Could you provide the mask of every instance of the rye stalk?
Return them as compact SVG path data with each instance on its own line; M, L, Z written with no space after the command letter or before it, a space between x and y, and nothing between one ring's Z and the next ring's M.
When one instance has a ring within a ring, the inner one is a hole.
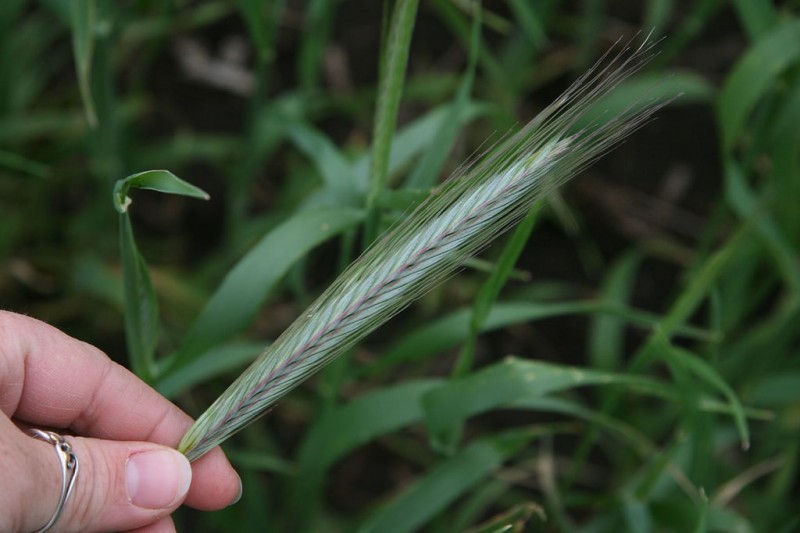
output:
M520 220L534 203L586 167L651 118L668 101L632 102L629 108L614 116L585 124L589 112L624 79L638 71L652 56L652 45L643 45L633 50L627 47L615 57L608 54L569 87L566 92L517 133L492 146L480 162L463 167L405 219L375 243L336 279L332 285L223 393L186 433L178 449L193 461L260 416L282 396L454 272L470 257L486 247L494 238Z

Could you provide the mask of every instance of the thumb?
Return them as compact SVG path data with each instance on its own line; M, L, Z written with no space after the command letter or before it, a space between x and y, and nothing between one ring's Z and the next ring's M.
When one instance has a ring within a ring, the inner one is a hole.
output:
M150 443L108 441L76 437L66 437L79 463L79 471L71 494L55 527L59 531L105 531L128 530L152 524L172 512L184 499L191 483L192 473L190 463L182 454L170 448ZM23 509L29 503L37 508L25 511L24 523L35 528L45 524L55 509L61 489L61 469L53 445L20 434L20 438L30 438L26 446L33 475L28 478L33 481L29 497L22 502Z

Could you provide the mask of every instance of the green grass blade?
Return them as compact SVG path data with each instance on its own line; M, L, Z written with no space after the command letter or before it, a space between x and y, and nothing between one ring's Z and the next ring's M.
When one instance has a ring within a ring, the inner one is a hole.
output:
M469 334L472 317L472 309L463 308L406 334L386 351L373 365L364 369L364 375L377 375L389 370L399 363L422 360L435 355L466 341ZM505 301L494 304L481 329L481 333L491 331L514 324L573 314L602 314L621 318L631 324L645 328L658 326L659 316L617 305L609 305L602 302L590 301L543 303ZM681 326L678 331L679 335L689 338L704 340L717 340L716 333L688 326Z
M14 174L26 174L32 177L41 179L50 177L52 171L49 165L31 159L16 153L0 149L0 169L11 171Z
M309 511L317 505L325 474L334 463L358 447L380 436L421 421L424 415L421 402L422 396L441 384L442 380L426 379L390 386L364 394L353 400L328 412L314 423L304 438L295 461L298 467L298 475L292 487L290 503L292 516L301 523L307 517Z
M722 148L725 153L730 153L738 137L743 133L743 129L748 116L757 103L765 94L774 89L778 77L791 65L800 61L800 20L791 19L763 36L741 59L728 77L719 96L717 109L722 137Z
M710 506L708 499L705 495L705 493L701 493L703 498L699 504L699 508L698 513L697 522L693 531L695 533L706 533L709 531L708 524L708 515Z
M405 76L406 67L419 0L397 0L391 19L389 33L381 66L377 103L375 112L374 135L370 168L370 179L367 197L367 208L370 212L370 217L374 217L377 199L387 185L390 153Z
M664 346L667 350L667 356L684 367L701 380L719 391L726 398L729 403L735 424L739 433L743 450L749 449L750 443L750 434L744 409L738 397L731 387L713 367L696 355L684 349L673 346Z
M537 221L540 205L535 205L522 220L509 238L496 263L495 268L489 278L481 288L476 298L470 325L471 334L476 334L482 329L503 287L509 278L518 259L525 247Z
M297 460L300 468L310 471L326 469L347 453L379 436L386 434L420 421L424 415L421 400L424 395L442 384L442 380L432 378L413 381L386 387L364 394L335 410L328 413L314 424L301 445Z
M359 532L402 533L417 530L434 516L463 494L478 484L498 468L507 460L520 452L535 435L531 431L518 430L510 431L474 442L452 457L446 460L388 504L381 508L358 529Z
M170 367L170 372L187 364L195 357L224 341L247 327L268 294L294 263L319 244L333 237L363 220L363 212L355 209L323 209L318 211L302 212L288 220L264 236L228 273L188 332Z
M0 117L0 140L4 143L12 142L16 143L30 141L42 136L50 136L58 134L67 138L82 138L86 130L86 123L83 113L78 109L72 110L62 110L50 111L34 110L21 116L10 116Z
M503 480L493 479L482 484L465 497L454 511L452 518L448 517L448 528L444 530L454 533L460 533L468 530L469 526L480 522L481 518L486 516L492 510L497 508L499 499L508 494L511 484Z
M267 62L272 60L272 45L283 5L285 0L235 0L241 13L256 48L256 54L260 62Z
M492 101L498 100L500 105L513 105L513 84L509 83L509 77L493 54L489 51L488 47L481 47L478 59L481 69L487 73L497 94L492 94ZM471 36L470 25L466 17L455 5L451 0L433 0L429 5L437 11L442 22L456 38L463 42L465 47L469 47Z
M117 309L122 313L124 309L123 281L119 278L117 269L106 263L99 258L91 254L86 254L75 259L72 268L72 285L78 292L88 295L108 305L112 308Z
M148 268L136 245L128 210L131 203L128 193L131 188L148 189L170 194L175 194L207 199L208 195L200 189L182 180L170 172L161 170L155 170L134 174L116 182L113 197L114 208L119 212L120 236L120 250L123 270L124 310L126 338L129 355L134 372L147 382L154 378L155 364L155 356L159 327L157 298L153 287Z
M335 20L335 8L337 4L334 0L311 0L307 5L303 25L306 38L301 41L301 47L297 61L297 72L300 87L305 90L314 89L318 84L319 73L322 65L324 51Z
M783 407L797 403L800 403L800 370L789 370L776 374L769 375L760 379L754 383L752 389L748 392L746 397L749 403L754 405L775 408Z
M669 40L665 41L663 50L658 63L665 64L673 59L680 52L708 26L713 18L721 8L728 4L723 0L697 0L690 5L686 6L686 11L683 16L681 23L675 31L671 33Z
M751 221L758 236L770 253L777 268L794 294L800 294L800 267L796 260L796 250L772 216L764 210L763 204L750 189L746 181L746 176L741 166L730 157L724 169L726 182L725 193L726 199L736 213L745 221Z
M545 27L541 17L537 10L536 4L525 0L508 0L509 7L512 11L517 22L524 32L529 42L538 48L545 43L547 39Z
M414 209L421 203L431 194L431 190L415 189L399 189L395 190L387 190L379 197L378 202L382 209L389 211L408 212Z
M177 167L198 162L205 162L224 165L238 155L240 141L237 136L226 134L204 134L193 132L177 132L165 140L154 140L144 147L135 151L131 158L146 168L158 165L166 167Z
M288 126L287 133L290 140L311 160L327 186L341 196L346 197L364 193L366 182L357 182L357 175L348 159L339 150L330 139L318 131L307 125L299 122Z
M652 32L651 37L657 39L663 35L664 29L669 22L672 10L676 7L673 0L648 0L644 9L642 28L646 31Z
M473 24L469 50L469 63L452 105L449 110L447 115L435 137L437 141L430 144L428 149L417 166L407 179L405 185L409 188L427 188L434 185L452 145L455 141L466 114L466 110L474 81L478 54L481 47L481 25L480 10L475 10L476 14L473 20Z
M605 11L605 7L606 0L583 0L579 3L580 7L580 15L576 22L574 30L576 33L577 59L574 63L575 69L579 71L583 70L591 63L592 59L597 56L596 51L599 40L599 30L602 26L602 21Z
M676 333L678 327L683 325L706 297L720 276L729 266L733 259L746 243L746 238L751 234L751 229L747 226L742 226L723 246L698 267L696 272L692 274L685 289L678 296L668 312L660 322L660 327L655 330L648 341L637 353L639 357L646 357L652 345L660 342L659 337L669 338ZM638 362L633 365L638 366Z
M615 417L596 410L585 407L572 400L554 396L523 395L516 398L504 407L562 415L570 418L583 420L612 437L615 441L629 449L641 458L648 458L659 452L659 448L645 434L635 427Z
M475 300L471 316L468 338L454 366L452 375L456 377L463 376L471 370L477 337L485 326L488 317L503 287L508 279L534 228L540 206L536 204L519 224L504 247L498 260L494 271L487 281L483 284Z
M649 533L653 531L653 518L649 508L643 502L628 496L622 503L622 511L625 523L625 531L632 533Z
M770 0L734 0L733 4L741 22L751 40L756 41L771 29L778 22L778 15L774 5Z
M790 350L800 328L800 300L795 297L786 299L777 309L763 318L759 319L748 318L755 323L751 324L744 323L750 328L743 332L737 342L727 344L724 358L720 360L719 365L723 370L724 375L728 376L745 375L757 378L761 372L770 368L784 368L785 354Z
M129 360L133 372L148 383L153 378L155 352L159 327L157 300L147 266L138 250L134 238L130 218L127 213L119 213L120 233L120 248L123 276L124 300L124 316L126 339Z
M97 116L91 91L92 58L94 51L96 12L95 0L70 0L71 9L72 43L80 92L87 121L91 127L95 127L97 123Z
M731 509L727 509L716 506L713 506L709 509L707 518L708 528L711 531L725 531L749 533L759 531L752 524L747 517ZM800 520L795 519L793 524L789 526L789 529L783 530L787 533L793 530L800 522Z
M191 184L179 178L169 171L163 170L152 170L131 175L116 182L114 189L114 207L120 213L125 213L132 202L128 195L129 190L133 188L151 190L163 193L185 196L199 199L208 200L209 196L206 192Z
M435 142L444 122L450 118L451 105L443 105L433 109L420 117L400 128L393 137L389 162L389 175L393 175L403 168L413 163L414 159L425 152ZM358 158L354 166L357 183L366 185L369 181L371 160L370 152ZM487 106L469 101L458 119L462 125L487 113ZM377 202L382 197L397 191L386 188L379 196Z
M203 353L184 366L156 380L154 387L165 397L174 398L201 383L230 371L240 369L253 361L264 348L263 342L233 342L218 346Z
M770 128L767 144L772 155L773 161L773 181L776 190L775 199L778 205L778 215L783 227L793 242L797 242L800 232L800 212L797 208L796 199L800 197L800 182L797 178L800 174L800 158L796 157L800 149L800 84L800 77L795 76L795 81L789 86L787 97L777 114L777 118Z
M619 383L637 383L646 387L652 380L630 376L524 360L509 357L503 362L452 382L429 393L423 400L426 411L426 419L433 446L446 450L453 443L443 446L442 436L447 439L451 434L452 428L469 416L499 407L509 405L523 398L536 398L573 388L591 385Z
M589 338L588 352L592 367L605 370L613 370L618 368L623 354L624 342L625 321L617 316L602 314L593 315ZM602 288L602 300L608 304L622 306L626 305L631 295L636 274L643 259L642 254L637 251L633 251L625 254L614 264Z

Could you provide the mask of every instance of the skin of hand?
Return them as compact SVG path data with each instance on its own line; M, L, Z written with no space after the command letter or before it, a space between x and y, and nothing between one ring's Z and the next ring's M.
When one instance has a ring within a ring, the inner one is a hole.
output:
M22 429L30 427L49 429L66 436L79 462L79 472L71 495L53 531L132 531L152 533L176 530L170 515L182 503L201 510L217 510L236 502L241 494L241 481L219 447L192 464L174 449L192 422L191 418L123 367L115 363L99 350L37 320L0 310L0 532L32 531L42 527L51 517L60 494L61 474L57 455L52 445L27 435Z

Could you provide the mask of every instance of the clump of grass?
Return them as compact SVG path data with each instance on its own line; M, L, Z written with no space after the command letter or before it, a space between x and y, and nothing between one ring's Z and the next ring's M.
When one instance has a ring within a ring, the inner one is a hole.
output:
M666 102L655 100L638 102L604 121L592 120L585 124L587 115L626 78L640 69L652 55L652 45L645 44L634 50L627 47L617 56L607 55L521 131L492 147L479 163L467 167L444 184L401 223L381 239L354 263L225 391L185 435L178 449L194 461L269 409L282 396L454 272L468 258L487 246L491 240L521 219L534 203L598 158L647 121Z

